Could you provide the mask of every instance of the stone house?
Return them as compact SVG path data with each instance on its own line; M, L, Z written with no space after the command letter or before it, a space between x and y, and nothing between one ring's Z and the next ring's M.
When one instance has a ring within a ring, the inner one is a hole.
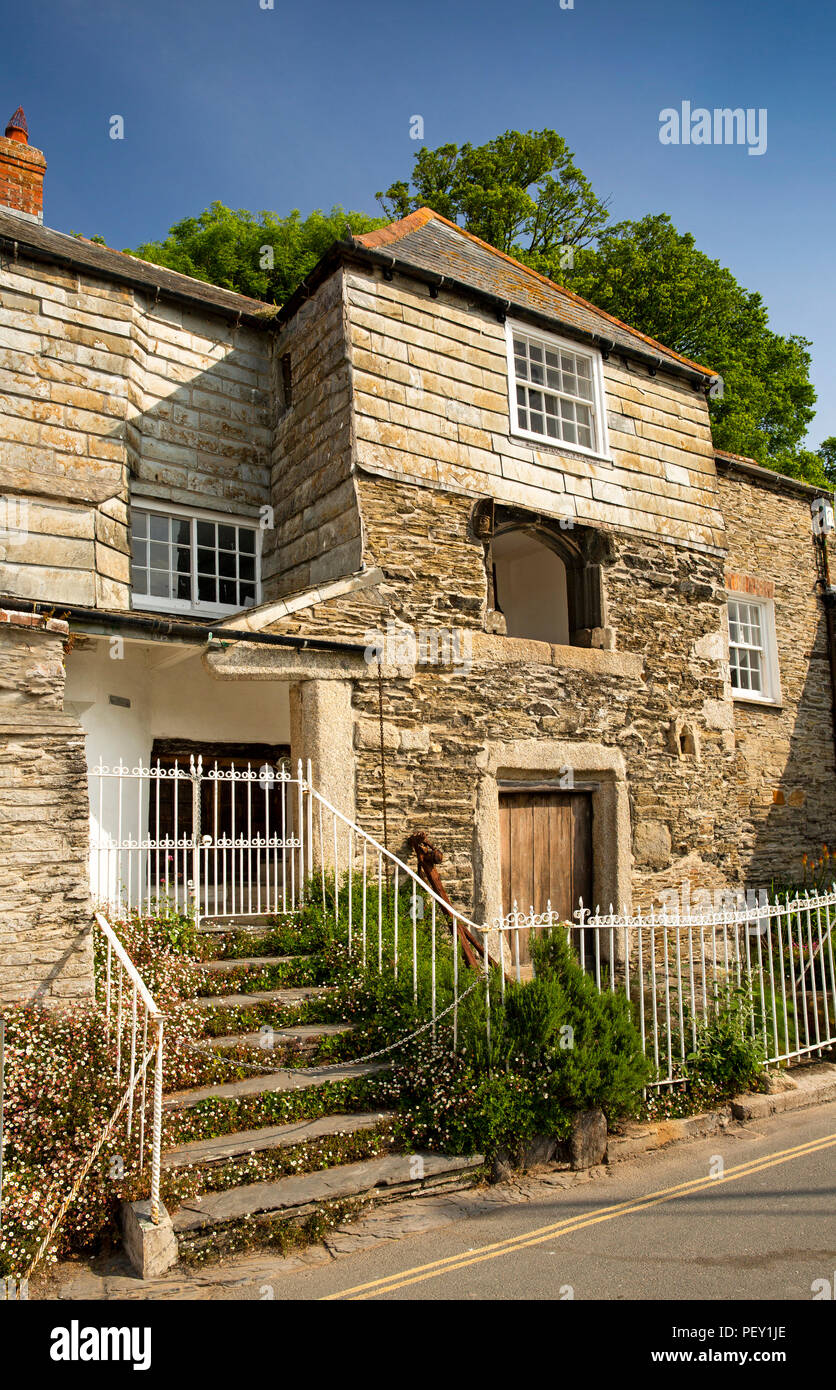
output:
M520 902L572 912L579 902L650 905L662 892L762 885L798 874L802 854L832 840L836 826L834 617L832 499L816 489L713 449L707 403L712 371L667 349L425 209L378 232L336 243L281 311L42 225L43 160L17 112L0 146L0 998L73 996L90 990L90 834L147 835L148 805L96 804L86 776L92 765L164 765L198 756L223 766L311 758L314 784L337 808L404 856L406 837L420 827L444 851L444 882L455 904L482 922Z

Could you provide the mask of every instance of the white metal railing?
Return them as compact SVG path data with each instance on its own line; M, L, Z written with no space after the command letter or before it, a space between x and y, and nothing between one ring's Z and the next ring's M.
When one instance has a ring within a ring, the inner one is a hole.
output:
M27 1280L42 1260L101 1152L114 1134L124 1114L128 1140L133 1136L135 1116L138 1120L138 1157L140 1171L144 1165L146 1142L146 1116L149 1095L148 1076L152 1071L151 1100L151 1154L150 1213L153 1224L160 1224L160 1187L164 1018L112 927L99 911L94 917L94 932L99 931L106 949L103 994L107 1034L115 1049L114 1065L117 1084L126 1083L115 1108L74 1178L26 1270Z
M323 905L332 916L335 926L344 925L350 954L357 953L364 966L375 963L379 972L390 968L396 980L404 972L411 981L413 1000L417 1004L423 988L429 1008L433 1037L439 1013L452 1013L453 1050L458 1043L458 1006L466 991L460 990L462 960L482 957L488 982L488 954L484 947L485 931L433 889L416 871L337 809L311 785L310 762L304 783L305 835L310 873L318 867ZM419 979L419 963L423 957L429 968L429 980ZM444 998L440 999L440 966L445 965Z
M120 1084L124 1075L128 1078L121 1108L127 1109L127 1138L132 1138L135 1110L138 1116L138 1152L140 1170L144 1165L146 1141L146 1122L149 1068L153 1074L151 1093L151 1142L150 1213L153 1224L159 1224L159 1196L161 1149L164 1039L164 1017L111 925L100 911L94 915L95 927L103 938L106 950L104 988L104 1003L108 1038L114 1040L116 1081Z
M194 910L197 917L289 913L300 907L305 876L304 778L293 778L285 766L205 766L200 758L166 767L160 763L106 766L100 763L88 772L91 819L90 877L93 900L117 910L151 911L153 904L166 901L179 910Z
M302 907L307 884L320 880L324 911L346 929L349 951L398 975L410 972L414 1002L425 992L433 1022L439 1011L440 968L447 966L445 1001L452 1000L454 1039L458 1028L459 975L463 956L473 961L482 951L483 929L443 899L410 867L330 803L313 787L311 763L298 760L294 774L284 765L207 766L192 757L188 765L97 765L89 770L91 819L91 890L94 901L112 911L151 913L162 903L200 918L292 914ZM420 968L421 959L429 961L429 979Z
M514 911L497 923L503 990L506 970L522 979L529 933L563 926L580 960L601 990L622 990L634 1003L645 1052L653 1058L659 1085L670 1085L683 1077L687 1054L696 1046L699 1024L718 1012L729 988L746 990L750 1036L761 1040L766 1065L815 1056L836 1045L836 883L829 892L767 898L766 894L736 894L736 905L714 912L684 915L667 912L593 914L582 906L569 924L548 906L546 913Z
M96 767L90 770L92 892L95 899L116 909L148 911L164 899L196 916L276 915L298 911L315 876L320 880L323 908L346 931L349 949L380 971L410 972L414 1001L424 992L433 1022L439 1011L439 969L445 969L444 998L451 999L456 1043L461 960L484 965L485 989L490 992L490 959L498 967L502 990L507 976L521 978L527 934L561 922L558 913L515 912L487 927L473 922L432 889L417 872L329 802L312 786L311 763L296 762L295 776L286 765L206 767L200 758L172 766ZM590 912L582 906L566 928L581 962L602 989L622 989L634 1003L645 1047L667 1085L678 1079L701 1020L716 1008L726 985L751 988L751 1030L762 1037L767 1063L795 1060L836 1044L836 980L833 969L834 889L832 893L765 902L763 894L737 904L729 893L720 912L696 914Z

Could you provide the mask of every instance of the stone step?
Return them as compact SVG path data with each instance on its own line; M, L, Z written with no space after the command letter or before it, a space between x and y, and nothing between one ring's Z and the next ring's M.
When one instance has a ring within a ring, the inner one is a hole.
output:
M299 960L309 960L311 955L277 955L275 956L259 956L215 959L196 962L197 968L210 973L268 967L284 964Z
M205 1140L192 1141L169 1151L163 1156L162 1163L165 1169L174 1169L197 1165L203 1166L222 1163L234 1158L276 1149L292 1147L319 1138L373 1129L379 1124L391 1118L394 1112L381 1111L332 1115L285 1124L238 1132Z
M335 986L310 986L290 987L273 990L238 994L211 996L200 996L191 1001L200 1009L219 1008L244 1008L263 1003L272 1003L290 1006L304 1002L309 999L325 997L329 992L333 992Z
M310 1088L328 1083L371 1076L386 1069L383 1063L333 1064L312 1068L284 1068L231 1082L214 1084L172 1093L164 1098L164 1109L173 1110L189 1109L207 1099L233 1099L274 1092L285 1092Z
M355 1031L357 1026L349 1023L322 1023L275 1028L271 1030L273 1045L280 1046L284 1043L298 1042L303 1045L314 1042L320 1038L336 1036ZM221 1050L239 1045L262 1048L264 1035L262 1032L249 1032L202 1039L195 1045L202 1047Z
M202 933L215 934L235 931L256 930L262 930L276 925L276 914L268 914L245 914L229 916L201 918L198 930ZM293 914L288 914L286 920L289 922Z
M391 1155L288 1177L271 1182L248 1184L185 1201L173 1215L173 1226L178 1235L205 1232L258 1216L273 1220L305 1216L323 1202L364 1197L389 1200L423 1188L463 1186L484 1164L483 1156L453 1157L421 1152L416 1154Z

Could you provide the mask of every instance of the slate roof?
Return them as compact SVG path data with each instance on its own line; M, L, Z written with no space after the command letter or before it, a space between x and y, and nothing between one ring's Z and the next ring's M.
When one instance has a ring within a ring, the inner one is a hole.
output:
M99 244L48 228L0 207L0 242L6 251L15 243L21 251L53 264L64 264L145 290L164 292L169 297L219 311L228 317L240 317L251 322L270 322L270 313L275 307Z
M741 473L753 480L775 489L806 496L830 498L835 490L783 474L775 470L766 467L749 457L715 449L715 461L719 470L730 474Z
M513 306L552 318L557 323L612 342L616 348L656 352L663 362L687 367L708 377L714 376L712 371L645 335L459 227L426 206L386 227L353 238L354 244L378 251L391 253L397 262L446 276L507 301Z

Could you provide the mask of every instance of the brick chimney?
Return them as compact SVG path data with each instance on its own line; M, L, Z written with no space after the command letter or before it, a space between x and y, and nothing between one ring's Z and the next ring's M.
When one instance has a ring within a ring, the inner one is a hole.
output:
M7 209L30 220L43 223L43 180L47 165L43 153L28 144L28 127L22 107L18 107L7 124L4 137L0 142L0 209Z

